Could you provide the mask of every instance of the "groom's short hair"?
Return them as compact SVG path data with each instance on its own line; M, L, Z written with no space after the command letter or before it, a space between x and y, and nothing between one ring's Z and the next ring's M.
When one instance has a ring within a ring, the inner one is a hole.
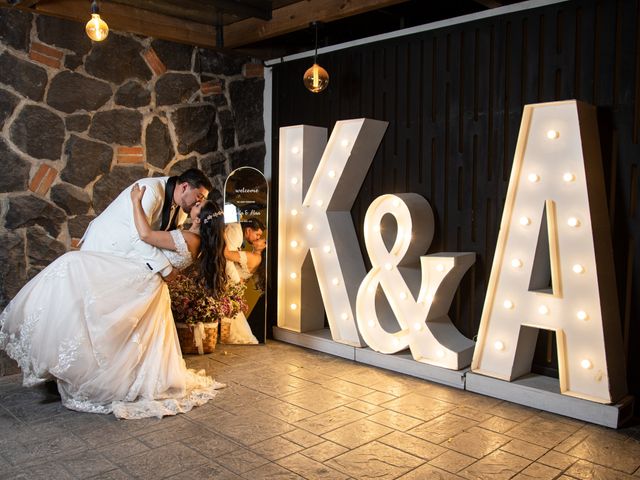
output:
M250 228L255 231L256 230L265 230L265 226L264 225L259 219L254 217L251 217L241 222L243 229Z
M204 187L210 192L213 190L213 186L207 176L200 170L196 168L191 168L182 173L177 179L177 183L180 184L186 182L193 188L197 188Z

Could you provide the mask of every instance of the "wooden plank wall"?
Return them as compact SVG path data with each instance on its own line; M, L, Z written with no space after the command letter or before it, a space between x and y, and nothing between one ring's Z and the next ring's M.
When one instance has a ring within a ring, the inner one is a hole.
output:
M273 66L273 151L275 184L277 188L278 127L303 124L324 126L330 130L337 119L367 117L389 121L389 127L351 213L362 243L362 224L367 207L373 199L384 193L417 192L429 200L436 217L436 233L430 251L476 251L478 260L461 285L450 313L459 329L470 338L477 334L522 112L525 104L568 99L577 99L597 105L604 167L609 197L621 315L631 390L640 397L640 223L638 212L638 172L640 160L640 0L577 0L321 55L318 62L328 70L331 78L328 90L315 96L304 89L301 76L312 62L308 59ZM541 333L535 360L535 369L553 373L556 364L553 338Z

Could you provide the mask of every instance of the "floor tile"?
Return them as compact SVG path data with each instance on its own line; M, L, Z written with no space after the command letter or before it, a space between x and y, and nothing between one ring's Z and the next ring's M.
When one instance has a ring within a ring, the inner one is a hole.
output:
M293 424L297 427L319 435L323 434L340 427L366 417L364 413L342 406L300 421Z
M303 480L305 478L277 464L270 463L245 473L243 477L249 480Z
M278 436L252 445L251 450L269 460L273 461L295 453L303 449L303 447L293 442L282 437Z
M384 403L379 406L397 411L397 412L427 421L437 417L455 408L453 404L430 398L424 396L419 394L412 393Z
M547 449L518 439L514 439L509 442L501 447L501 450L520 456L533 461L536 460L547 452Z
M218 463L229 470L236 473L241 474L250 470L256 469L269 462L268 460L250 450L242 448L215 458L216 463Z
M451 438L461 432L476 425L477 422L467 418L454 415L450 413L446 413L438 417L410 430L407 432L436 444L441 443Z
M461 480L462 477L438 468L430 464L425 464L398 478L398 480Z
M421 439L409 434L402 432L395 431L378 439L378 441L428 461L444 453L446 449L433 443Z
M507 432L508 436L530 442L544 447L551 448L568 438L572 434L580 428L556 420L552 420L536 415L526 420Z
M339 428L322 435L324 438L348 448L352 449L376 439L393 431L389 428L366 419L362 419Z
M443 454L438 456L428 463L432 465L449 472L456 473L462 469L470 465L476 461L476 459L467 455L465 455L455 451L447 450Z
M207 463L208 459L199 453L179 443L174 443L136 455L129 457L118 462L123 469L135 476L145 478L165 478Z
M282 437L302 446L306 448L313 446L320 443L324 441L324 439L303 429L295 429L281 436Z
M592 463L584 460L579 460L564 472L570 476L582 480L630 480L635 478L623 472L598 465Z
M531 462L527 459L498 450L493 452L457 473L464 478L469 479L482 479L503 480L508 480L527 467Z
M399 431L405 431L415 427L423 423L422 420L407 416L392 410L385 410L369 416L368 419Z
M603 466L617 469L630 474L635 472L640 466L640 442L629 438L624 439L607 433L599 434L593 433L573 448L567 452L568 454Z
M471 428L458 434L449 440L441 444L445 447L475 458L479 459L492 452L510 441L509 437L493 432L476 427Z
M378 442L373 442L354 449L336 457L326 462L326 464L353 477L360 479L368 479L391 480L415 468L423 463L423 460L414 456Z
M561 472L561 470L551 467L535 462L516 475L513 480L552 480L556 478Z
M322 463L318 462L298 453L297 453L276 461L277 464L291 471L300 475L309 480L346 480L349 476Z
M302 454L318 462L324 462L329 459L333 458L348 451L347 448L330 441L325 441L321 443L300 452Z

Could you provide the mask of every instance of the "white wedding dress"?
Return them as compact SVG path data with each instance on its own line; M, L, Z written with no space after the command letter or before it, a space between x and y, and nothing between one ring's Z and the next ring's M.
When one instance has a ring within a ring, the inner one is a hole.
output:
M187 369L182 356L171 310L168 288L160 276L151 272L144 263L110 254L85 251L72 251L58 258L24 286L0 316L0 345L22 368L24 385L29 386L56 379L63 406L82 412L113 413L120 418L160 417L189 411L192 407L202 405L215 396L215 389L222 386L203 373ZM182 233L176 230L171 232L177 251L163 251L175 269L186 268L192 260Z
M226 270L227 280L231 282L238 283L246 281L252 275L247 266L247 261L246 252L240 250L243 240L243 235L241 226L238 222L227 225L225 232L225 236L229 250L236 251L240 254L240 263L227 260L226 265ZM253 334L245 315L242 311L230 319L223 319L222 322L230 321L230 326L229 337L226 343L233 344L259 344L258 340Z

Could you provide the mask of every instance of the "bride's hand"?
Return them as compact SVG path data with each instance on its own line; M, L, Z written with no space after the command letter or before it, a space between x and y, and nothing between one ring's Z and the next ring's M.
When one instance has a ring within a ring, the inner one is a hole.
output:
M146 186L144 186L140 187L137 183L133 185L133 186L130 193L132 202L141 202L142 199L145 191L146 190Z

